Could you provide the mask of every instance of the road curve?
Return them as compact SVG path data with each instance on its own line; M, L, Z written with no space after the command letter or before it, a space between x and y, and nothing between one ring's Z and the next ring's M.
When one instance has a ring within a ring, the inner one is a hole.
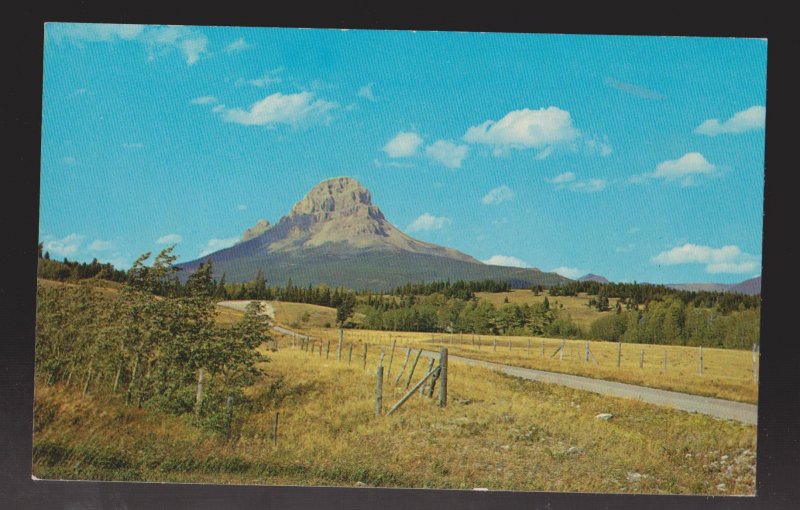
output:
M520 378L551 384L556 384L572 388L615 397L630 399L689 412L694 412L722 419L734 420L749 425L757 425L757 405L683 393L635 385L568 374L550 372L489 362L450 354L448 360L497 371ZM439 353L423 351L424 356L438 358Z
M636 400L665 407L702 414L721 419L733 420L749 425L757 425L757 405L647 387L618 382L560 373L551 372L502 364L450 354L447 358L451 361L489 369L524 379L550 384L556 384L576 389L621 398ZM272 328L283 334L293 336L307 336L275 324ZM430 358L438 359L439 353L423 350L423 355ZM229 302L221 305L239 309L245 306L238 304L233 306Z

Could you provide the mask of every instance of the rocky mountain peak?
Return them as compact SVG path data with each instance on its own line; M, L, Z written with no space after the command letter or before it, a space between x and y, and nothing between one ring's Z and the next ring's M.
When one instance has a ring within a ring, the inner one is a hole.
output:
M312 216L316 222L328 221L335 218L355 215L380 220L384 219L383 215L378 207L373 205L370 192L357 181L348 177L339 177L323 181L310 190L305 197L295 204L288 217L305 216Z
M269 221L264 219L260 219L253 227L246 229L240 241L239 242L247 241L256 237L262 234L269 229L271 225Z

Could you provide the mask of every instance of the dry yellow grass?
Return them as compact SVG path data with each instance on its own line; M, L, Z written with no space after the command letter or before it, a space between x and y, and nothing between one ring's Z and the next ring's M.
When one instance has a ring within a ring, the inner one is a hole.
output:
M703 348L703 375L699 374L699 349L695 347L622 343L621 366L617 367L617 342L589 341L592 357L589 362L585 362L585 340L567 340L563 359L553 354L562 343L561 339L544 338L476 335L474 345L472 335L369 331L365 330L344 330L345 345L353 341L358 347L363 342L389 346L394 338L398 338L398 346L436 350L443 345L449 347L452 354L517 366L573 374L750 403L757 403L759 390L753 379L752 352L738 350ZM338 330L319 328L308 328L301 330L315 338L338 339ZM667 355L667 369L662 368L665 351ZM643 367L639 367L642 350L644 354ZM542 341L546 347L542 357ZM492 346L496 341L496 351Z
M187 425L184 420L124 406L113 399L83 398L59 388L36 387L37 416L41 418L35 436L34 475L43 478L131 479L160 481L313 485L431 487L470 489L650 493L753 494L754 484L755 427L559 387L514 379L483 369L452 363L449 368L449 405L441 410L434 400L415 395L392 416L374 416L375 370L380 350L369 348L366 371L360 358L337 363L333 349L329 357L284 346L265 366L268 376L249 391L257 410L236 422L237 442L225 444ZM397 358L384 383L384 411L402 396L405 379L397 386L393 383L402 361ZM277 449L272 443L271 431L276 410L280 412ZM413 379L418 381L427 365L421 360ZM615 415L608 421L594 419L601 411Z

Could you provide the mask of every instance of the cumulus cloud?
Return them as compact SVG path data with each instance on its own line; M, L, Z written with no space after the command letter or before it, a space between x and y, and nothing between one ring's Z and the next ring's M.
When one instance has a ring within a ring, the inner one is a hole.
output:
M206 96L202 96L195 98L191 100L191 104L200 105L210 104L216 102L216 98L213 96L208 95Z
M484 205L497 204L512 200L515 196L513 191L506 185L501 185L491 190L485 195L482 197L481 201Z
M47 34L59 42L63 40L69 40L79 45L86 43L114 43L120 41L134 41L142 45L146 48L149 60L153 60L158 56L176 49L182 53L188 65L196 63L203 54L207 53L208 39L201 31L185 26L153 26L117 24L63 23L47 23Z
M695 133L713 137L720 134L736 134L758 129L763 129L765 125L766 108L762 106L753 106L745 110L735 113L730 119L721 122L719 119L709 119L700 124L694 131Z
M44 241L44 249L59 256L65 257L75 254L78 250L85 237L86 236L73 233L61 239L49 239Z
M498 121L488 120L479 125L473 126L468 129L463 138L467 143L484 144L493 147L495 156L505 153L510 149L542 149L547 150L548 147L573 141L580 136L580 132L573 126L571 117L569 112L554 106L535 110L525 109L511 111Z
M253 104L248 111L239 108L229 109L224 108L219 110L225 121L246 125L274 126L280 124L295 126L316 123L326 123L330 121L330 110L336 108L338 104L321 99L315 99L313 92L303 92L292 94L284 94L277 92Z
M690 186L694 185L698 176L709 176L715 173L717 169L715 165L711 163L699 152L690 152L674 160L669 160L659 163L656 167L655 171L649 173L633 176L630 180L631 183L641 183L651 179L661 179L670 182L679 181L682 186Z
M572 279L576 279L588 273L588 270L578 269L580 268L562 266L552 269L551 271L567 278Z
M178 234L173 233L171 234L163 235L156 240L156 244L176 244L182 242L182 237Z
M460 168L462 162L466 156L469 149L467 145L459 145L450 141L444 140L439 140L426 147L425 152L429 157L449 168Z
M572 172L568 171L546 180L551 183L556 184L563 184L576 180L576 175Z
M413 221L407 228L408 232L426 231L439 230L451 224L452 220L446 217L438 217L425 212Z
M370 101L376 101L376 97L374 95L372 88L375 83L371 82L361 87L358 91L357 95Z
M544 179L548 182L555 185L556 189L567 189L571 191L589 193L602 191L607 186L608 182L604 179L599 179L577 180L576 175L572 172L565 172L549 179Z
M112 250L116 248L115 242L96 239L89 246L89 250L94 251L105 251Z
M225 49L228 52L235 52L244 50L249 48L252 46L242 37L241 37L233 41L226 46Z
M699 264L705 265L705 271L712 274L721 273L749 273L759 268L758 258L741 250L738 246L728 245L718 248L687 243L681 246L677 246L667 251L662 252L650 259L653 264L664 265Z
M414 132L399 132L398 134L386 143L382 149L390 158L410 157L416 154L417 150L423 142L422 138Z
M657 92L635 85L617 80L609 77L605 79L605 84L608 86L624 92L641 98L652 99L661 99L665 96Z
M220 239L214 238L210 239L202 249L199 255L201 257L226 248L233 246L239 239L239 237L230 237L232 238Z
M501 255L494 255L487 260L483 260L482 262L489 265L512 267L526 268L530 267L528 263L523 260L513 256Z

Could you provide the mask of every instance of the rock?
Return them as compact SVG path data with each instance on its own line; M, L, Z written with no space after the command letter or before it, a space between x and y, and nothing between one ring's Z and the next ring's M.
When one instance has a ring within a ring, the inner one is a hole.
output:
M360 487L364 487L367 485L363 482L359 481L357 481L355 485L355 486Z
M601 413L597 415L596 414L595 419L596 419L608 421L609 420L613 417L613 415L609 413Z
M637 472L628 472L626 476L627 480L630 482L638 482L648 476Z

